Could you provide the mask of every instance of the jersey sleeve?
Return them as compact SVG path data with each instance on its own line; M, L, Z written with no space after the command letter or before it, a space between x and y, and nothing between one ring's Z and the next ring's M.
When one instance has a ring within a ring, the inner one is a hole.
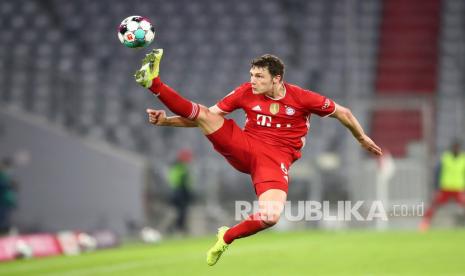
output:
M335 102L328 98L315 92L307 90L302 90L305 92L302 94L301 101L304 108L308 110L309 113L313 113L323 117L329 116L335 112Z
M218 102L217 105L221 110L227 113L229 113L239 108L241 108L241 98L244 91L245 85L241 85L235 89Z

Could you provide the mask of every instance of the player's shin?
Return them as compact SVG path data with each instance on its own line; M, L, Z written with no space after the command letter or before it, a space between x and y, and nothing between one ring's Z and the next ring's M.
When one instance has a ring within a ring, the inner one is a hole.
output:
M228 244L232 243L235 239L243 238L254 234L274 225L267 223L261 219L259 212L251 215L245 220L227 230L223 238L226 243Z
M157 78L153 79L152 85L149 89L154 93L163 104L174 113L180 116L191 120L195 120L200 112L200 108L199 104L192 102L188 100L183 97L173 89L167 85L162 82L158 76Z

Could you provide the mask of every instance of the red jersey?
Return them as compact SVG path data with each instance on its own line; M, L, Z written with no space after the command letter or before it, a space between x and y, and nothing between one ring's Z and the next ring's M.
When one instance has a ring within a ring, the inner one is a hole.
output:
M222 99L216 105L223 111L228 113L240 108L244 110L246 114L246 121L244 129L245 133L258 140L270 145L278 147L291 153L298 151L305 145L305 137L310 127L310 116L312 113L322 116L328 116L335 112L335 103L331 100L317 93L303 89L295 85L284 83L285 89L285 95L279 99L274 99L262 94L253 94L251 84L249 83L244 83Z

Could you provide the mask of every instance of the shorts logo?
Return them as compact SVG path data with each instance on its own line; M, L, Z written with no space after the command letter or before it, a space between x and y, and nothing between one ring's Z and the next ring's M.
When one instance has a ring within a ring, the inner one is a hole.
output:
M285 111L287 115L291 116L295 114L295 110L291 107L286 107L286 111Z
M283 176L287 183L289 180L288 175L288 171L284 163L281 163L281 170L283 171L284 175L285 176Z
M269 109L271 114L275 115L276 114L279 112L280 107L278 103L273 103L270 105L270 109Z
M324 104L321 108L323 110L329 107L330 105L330 100L329 99L325 99Z

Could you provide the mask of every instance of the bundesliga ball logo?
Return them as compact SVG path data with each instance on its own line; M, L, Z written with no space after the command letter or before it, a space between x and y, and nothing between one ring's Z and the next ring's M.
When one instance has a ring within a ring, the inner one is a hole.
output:
M144 47L150 44L153 40L155 36L155 30L154 28L148 19L141 16L130 16L123 20L119 26L118 31L118 37L122 44L130 48L135 48Z

